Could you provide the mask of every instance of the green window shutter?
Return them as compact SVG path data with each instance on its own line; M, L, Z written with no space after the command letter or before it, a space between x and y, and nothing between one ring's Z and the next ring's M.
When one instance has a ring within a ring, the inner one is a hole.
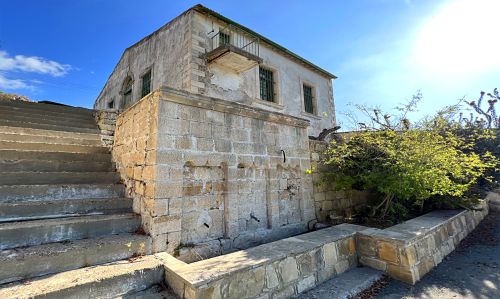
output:
M303 85L304 103L304 107L306 112L313 114L314 114L313 90L311 86L305 85Z
M260 86L260 95L261 99L267 101L274 102L275 98L274 89L274 85L273 72L260 66L259 70Z
M142 78L142 88L141 97L143 97L150 93L151 89L151 71L148 71Z

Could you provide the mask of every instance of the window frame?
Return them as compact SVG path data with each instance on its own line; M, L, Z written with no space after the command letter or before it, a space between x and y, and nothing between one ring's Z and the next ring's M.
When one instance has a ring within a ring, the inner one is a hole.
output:
M132 105L133 100L134 84L135 82L132 74L127 74L123 80L122 83L121 92L120 90L121 97L120 109L126 109ZM130 87L126 89L126 87L125 89L126 83L130 83ZM126 100L128 95L129 95L129 101Z
M300 85L301 99L302 111L305 115L318 116L318 90L316 84L306 80L300 80ZM306 111L305 99L305 95L304 88L306 86L311 88L312 101L313 113Z
M280 104L279 97L279 82L278 78L279 78L277 70L274 68L262 64L257 67L257 74L258 98L262 101L269 103ZM262 69L271 73L272 77L272 82L271 80L272 86L272 98L271 100L263 98L262 94L261 73L261 69Z
M152 92L153 74L153 68L154 67L150 66L142 73L140 77L141 81L140 97L141 99L147 95L148 94ZM149 72L149 92L145 94L144 93L144 78Z

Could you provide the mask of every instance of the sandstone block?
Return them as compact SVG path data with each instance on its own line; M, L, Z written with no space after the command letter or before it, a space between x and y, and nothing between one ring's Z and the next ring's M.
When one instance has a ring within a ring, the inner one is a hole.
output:
M378 250L379 258L383 260L394 264L398 264L399 262L396 245L385 241L379 241L378 244Z
M313 288L316 284L316 277L313 275L312 275L300 280L297 284L297 293L301 293L309 289Z
M405 266L412 266L416 264L417 260L417 253L415 247L411 245L404 248L401 248L400 252L401 264Z
M267 265L265 269L266 273L266 288L269 289L274 289L278 287L280 285L278 276L276 268L277 264L278 263L272 263L274 264Z
M279 264L279 272L282 280L284 284L287 284L298 279L299 275L299 273L297 265L295 258L291 257L287 257L286 259L282 260Z
M361 256L360 258L360 262L361 264L378 270L385 271L386 271L387 267L387 263L378 259L366 256Z
M403 266L404 267L400 266L389 264L388 265L387 271L391 277L413 285L419 278L417 273L411 268Z

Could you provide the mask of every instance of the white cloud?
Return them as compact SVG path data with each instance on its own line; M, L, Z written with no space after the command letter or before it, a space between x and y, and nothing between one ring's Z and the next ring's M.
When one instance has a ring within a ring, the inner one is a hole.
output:
M0 71L15 71L30 72L42 74L47 74L56 77L60 77L66 75L68 71L72 69L71 65L67 64L62 64L58 62L35 56L28 56L20 55L10 56L6 51L0 51ZM21 81L19 80L10 80L13 81Z
M22 89L31 89L34 87L23 80L15 79L11 79L7 78L1 74L0 75L0 88L3 89L11 90Z

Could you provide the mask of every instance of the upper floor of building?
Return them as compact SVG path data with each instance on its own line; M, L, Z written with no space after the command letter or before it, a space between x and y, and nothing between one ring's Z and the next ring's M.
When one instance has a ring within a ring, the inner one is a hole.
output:
M125 109L155 89L165 86L218 98L310 120L309 134L317 136L321 130L333 127L335 123L335 111L332 82L335 76L292 52L249 29L201 5L196 5L148 36L126 49L95 102L94 107L98 109Z

